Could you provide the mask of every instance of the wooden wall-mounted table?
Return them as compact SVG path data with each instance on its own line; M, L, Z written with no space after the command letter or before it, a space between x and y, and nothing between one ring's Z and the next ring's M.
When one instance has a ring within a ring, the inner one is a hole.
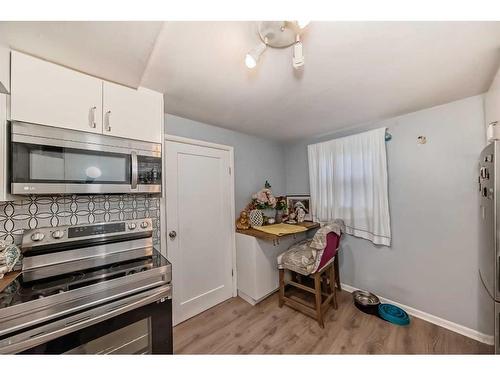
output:
M236 230L236 253L237 283L238 295L246 301L253 305L258 303L278 289L279 285L279 277L277 265L277 256L288 249L291 245L306 238L307 232L313 229L319 228L320 224L311 222L304 222L297 225L307 228L307 231L279 236L264 232L251 228L247 230Z
M315 229L320 227L320 224L314 222L306 221L301 223L293 224L298 226L305 227L307 230L303 232L282 235L280 236L268 233L252 228L246 230L242 230L236 229L236 232L268 241L275 241L279 243L279 240L292 236L295 236L303 233L307 233L310 230Z

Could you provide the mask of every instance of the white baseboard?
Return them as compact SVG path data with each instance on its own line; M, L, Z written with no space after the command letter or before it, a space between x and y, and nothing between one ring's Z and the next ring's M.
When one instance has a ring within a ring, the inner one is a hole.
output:
M278 288L272 291L260 298L256 300L251 297L245 293L238 289L237 294L238 292L238 296L253 306L254 306L262 301L280 289Z
M395 305L402 308L410 315L421 319L442 327L452 331L489 345L494 345L494 337L450 321L419 310L414 308L388 299L380 296L378 296L381 302ZM351 292L359 289L343 283L341 283L343 290Z

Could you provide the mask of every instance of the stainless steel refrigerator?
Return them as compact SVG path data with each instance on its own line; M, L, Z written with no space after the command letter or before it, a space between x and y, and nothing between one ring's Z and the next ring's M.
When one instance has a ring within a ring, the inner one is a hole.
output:
M487 145L480 155L479 166L478 186L480 198L480 211L479 256L479 274L482 287L479 297L480 319L479 323L484 333L495 335L495 353L500 354L500 268L500 159L500 141L496 141Z

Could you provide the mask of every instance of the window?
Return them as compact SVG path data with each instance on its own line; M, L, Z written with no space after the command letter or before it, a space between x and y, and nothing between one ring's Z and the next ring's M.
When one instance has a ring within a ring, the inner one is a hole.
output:
M321 222L326 222L339 218L344 220L347 233L370 240L375 243L389 246L391 241L389 208L388 201L387 161L385 143L385 128L382 128L358 134L308 146L309 170L312 214L314 219Z

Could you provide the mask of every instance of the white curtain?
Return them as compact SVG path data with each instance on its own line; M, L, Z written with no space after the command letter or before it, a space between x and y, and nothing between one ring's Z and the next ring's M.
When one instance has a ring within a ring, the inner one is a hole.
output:
M309 170L312 214L314 219L320 222L325 222L338 218L344 219L346 227L346 233L372 241L373 243L390 246L391 241L390 220L388 200L388 188L387 163L385 141L385 127L375 130L316 144L308 145Z

